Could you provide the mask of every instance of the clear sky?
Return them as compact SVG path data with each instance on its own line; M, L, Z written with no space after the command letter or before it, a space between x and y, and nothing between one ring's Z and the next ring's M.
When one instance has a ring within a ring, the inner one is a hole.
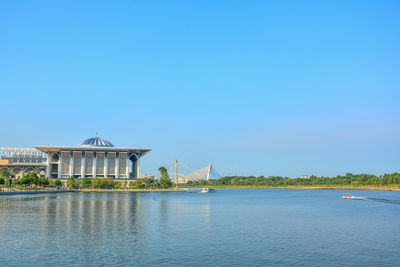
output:
M211 161L219 173L227 175L285 175L294 177L305 174L334 175L350 172L382 174L400 170L400 1L149 1L0 1L0 104L1 110L0 147L31 147L37 145L75 145L97 133L117 146L149 147L154 150L142 160L143 172L149 173L177 158L194 169L203 167Z

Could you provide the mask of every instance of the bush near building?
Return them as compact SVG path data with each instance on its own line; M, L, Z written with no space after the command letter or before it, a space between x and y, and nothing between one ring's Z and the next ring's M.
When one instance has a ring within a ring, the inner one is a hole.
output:
M20 179L16 180L14 180L13 185L18 184L28 186L28 185L45 186L49 185L49 181L48 179L44 177L40 177L34 172L30 172L24 176Z
M54 181L54 185L57 187L61 187L62 186L62 182L58 179Z
M84 188L88 188L88 187L92 186L92 180L90 178L86 177L82 179L82 185Z

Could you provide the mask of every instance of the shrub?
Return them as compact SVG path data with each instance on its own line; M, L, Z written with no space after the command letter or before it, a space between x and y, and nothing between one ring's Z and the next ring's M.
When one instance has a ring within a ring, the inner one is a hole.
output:
M62 186L62 182L58 179L54 181L54 185L58 187L61 187Z
M92 180L90 178L86 177L82 179L82 186L86 188L91 186L92 184Z

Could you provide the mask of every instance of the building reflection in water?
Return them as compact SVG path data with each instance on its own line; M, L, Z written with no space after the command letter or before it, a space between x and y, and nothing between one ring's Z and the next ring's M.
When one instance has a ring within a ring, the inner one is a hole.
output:
M179 221L183 214L195 217L199 217L200 220L209 224L211 215L211 206L210 199L205 199L199 203L181 203L179 199L172 197L167 194L158 194L114 193L73 193L69 194L40 196L30 197L0 197L0 212L5 213L14 211L18 213L25 212L34 213L45 219L45 224L50 233L53 227L63 227L62 231L81 231L89 233L97 232L98 238L100 238L102 233L128 231L133 234L138 234L141 228L146 228L149 224L153 225L158 221L160 229L164 229L170 225L179 225ZM27 208L25 203L30 203ZM40 202L37 205L33 202Z
M211 204L210 199L191 194L173 193L66 193L61 194L14 197L0 197L0 235L14 235L10 242L15 239L21 239L21 249L43 249L48 258L55 257L71 257L71 260L77 257L84 261L89 261L95 265L98 258L107 257L110 248L120 251L115 262L135 259L139 262L143 259L148 258L148 253L162 254L157 244L168 244L175 237L182 239L189 235L202 234L210 230L211 218ZM52 255L50 251L57 251L57 254Z

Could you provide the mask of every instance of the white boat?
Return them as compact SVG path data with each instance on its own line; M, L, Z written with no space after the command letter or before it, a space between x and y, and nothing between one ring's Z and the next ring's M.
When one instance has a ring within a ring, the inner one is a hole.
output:
M215 192L215 189L209 188L203 188L201 192L199 193L211 193Z
M351 199L355 197L351 196L347 196L345 195L340 198L345 199Z
M340 198L345 199L353 199L364 200L368 200L368 198L364 197L362 197L352 196L347 194L343 196Z
M354 197L346 193L346 194L341 197L343 199L350 199L354 198Z

